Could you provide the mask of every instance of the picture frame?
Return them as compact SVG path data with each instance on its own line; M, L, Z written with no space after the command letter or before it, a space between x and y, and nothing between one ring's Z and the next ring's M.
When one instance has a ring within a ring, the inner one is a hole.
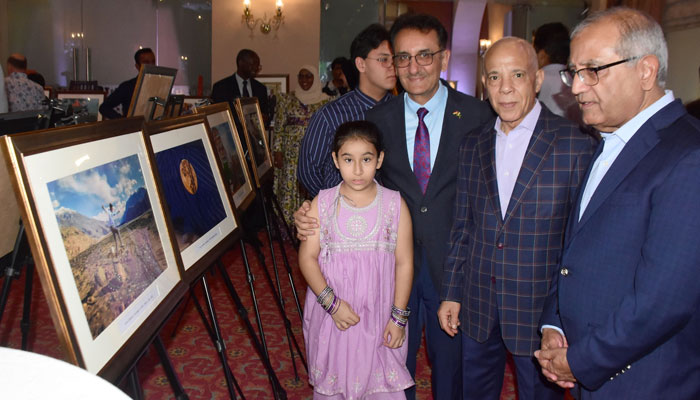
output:
M162 118L165 112L165 106L171 93L172 88L177 73L177 69L145 64L141 66L127 116L142 116L147 120ZM155 108L153 101L148 99L156 97Z
M273 95L278 92L285 93L289 93L289 74L260 74L254 78L265 85L268 89L269 94Z
M69 361L114 383L128 372L183 296L187 288L180 279L181 262L174 250L170 228L162 210L161 201L142 128L143 118L129 118L119 120L8 135L0 141L14 187L30 248L54 324Z
M224 102L197 108L195 112L206 115L215 149L222 169L222 174L232 200L237 210L246 210L255 197L254 183L248 167L238 131L228 102Z
M147 123L144 130L149 139L166 213L171 224L175 239L175 247L181 256L183 269L182 273L187 284L191 283L223 253L232 243L230 239L237 233L240 225L222 176L219 161L212 143L211 133L204 114L198 114Z
M235 98L235 104L236 110L243 129L248 151L248 156L251 162L253 175L255 178L257 187L261 187L262 183L272 178L272 162L269 144L263 121L258 99L253 96L248 98Z
M49 86L44 86L43 88L44 92L44 96L48 99L50 99L54 98L55 94L55 90L53 87Z
M102 121L102 116L99 110L99 108L106 98L106 92L102 91L59 91L55 93L56 99L60 100L62 105L67 109L71 107L74 113L78 113L83 110L87 110L87 116L82 120L85 122L93 122Z

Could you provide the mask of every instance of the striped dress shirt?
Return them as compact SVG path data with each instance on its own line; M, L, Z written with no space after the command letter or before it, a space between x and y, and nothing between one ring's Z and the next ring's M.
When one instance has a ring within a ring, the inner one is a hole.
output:
M315 113L311 119L302 140L297 169L297 177L312 196L316 196L320 190L330 188L340 183L342 179L340 174L332 162L331 149L333 138L337 127L343 123L358 120L364 120L366 111L376 105L389 99L393 96L388 93L378 102L367 95L356 89L327 104Z

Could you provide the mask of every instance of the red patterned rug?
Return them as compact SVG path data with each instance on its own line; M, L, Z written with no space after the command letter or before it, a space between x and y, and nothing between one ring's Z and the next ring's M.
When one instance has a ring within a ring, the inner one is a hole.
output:
M161 335L178 378L190 399L228 399L228 391L219 359L200 317L192 303L183 301L166 324ZM271 389L264 367L252 345L247 332L220 276L206 274L209 284L232 372L247 399L272 399ZM252 250L248 247L248 256L255 279L255 286L264 330L272 365L289 399L312 399L312 390L307 381L306 371L296 355L293 362L281 317L273 301L271 289ZM60 359L65 359L49 314L48 306L40 286L39 279L35 275L32 302L32 319L28 350ZM146 399L170 399L174 397L154 348L150 348L138 364L138 374ZM0 330L0 342L4 347L21 348L20 322L24 287L24 275L13 283ZM238 246L224 254L223 261L238 293L246 308L256 331L255 314ZM301 323L293 297L290 283L277 248L280 277L287 313L296 339L304 352ZM416 382L418 399L431 399L430 382L430 369L425 351L422 347L419 354ZM290 246L286 246L299 299L303 302L306 288L305 283L296 265L296 253ZM511 363L506 368L501 399L516 399ZM268 270L274 276L267 248L265 248ZM200 286L196 290L201 305L205 305ZM293 364L297 368L299 379L295 378ZM178 325L177 320L182 313L182 319Z

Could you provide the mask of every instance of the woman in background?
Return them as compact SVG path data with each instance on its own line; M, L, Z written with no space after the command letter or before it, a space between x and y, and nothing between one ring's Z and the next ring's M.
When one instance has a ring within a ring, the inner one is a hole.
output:
M276 107L274 123L273 144L272 148L275 167L274 191L281 206L285 220L289 225L293 227L293 214L299 207L304 199L296 174L300 144L308 123L313 113L329 100L328 96L322 92L322 84L319 78L317 69L310 65L303 65L299 71L298 76L299 89L289 94L281 93L276 94Z

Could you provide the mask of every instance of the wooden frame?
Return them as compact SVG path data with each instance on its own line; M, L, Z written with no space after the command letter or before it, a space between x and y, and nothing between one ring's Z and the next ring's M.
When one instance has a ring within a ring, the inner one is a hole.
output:
M197 108L196 113L205 114L211 131L213 143L222 169L222 175L232 200L237 210L245 210L255 197L254 184L245 157L238 132L228 101L203 107Z
M84 108L87 109L88 115L84 122L96 122L102 120L102 116L99 110L100 105L103 103L106 97L106 92L102 91L59 91L54 94L58 100L70 101L72 108L73 106L74 113Z
M205 115L199 114L148 123L145 128L154 156L158 179L164 201L164 207L169 218L183 265L183 275L187 283L191 283L201 275L232 242L230 240L240 225L238 221L221 174L221 169L212 142L211 136Z
M147 120L151 119L151 114L153 103L150 98L157 97L163 104L156 104L152 118L155 119L162 117L176 77L177 69L144 64L141 67L128 112L126 116L143 116Z
M254 79L264 84L268 89L270 94L272 95L277 92L289 93L289 74L260 74L262 75L257 75Z
M266 135L259 103L257 98L252 97L250 98L235 98L235 105L238 116L244 131L248 150L248 156L251 162L254 177L259 188L264 181L271 178L273 170L269 143Z
M186 290L180 276L181 262L174 250L171 233L165 216L142 129L143 118L129 118L121 120L9 135L0 142L7 162L34 260L59 338L67 352L69 361L114 382L125 374L156 334Z

